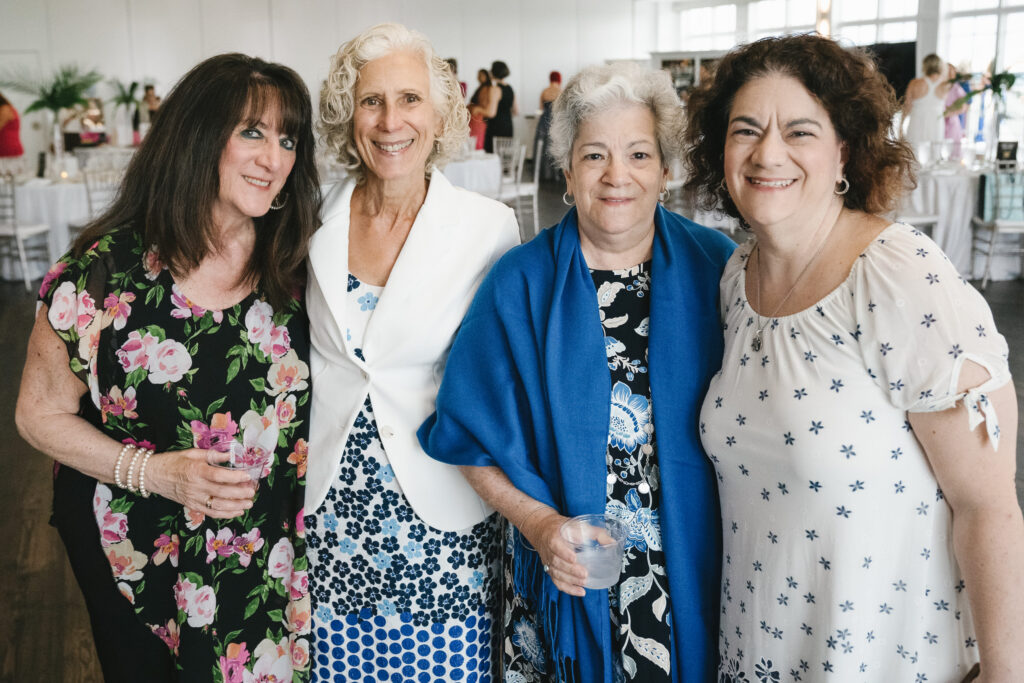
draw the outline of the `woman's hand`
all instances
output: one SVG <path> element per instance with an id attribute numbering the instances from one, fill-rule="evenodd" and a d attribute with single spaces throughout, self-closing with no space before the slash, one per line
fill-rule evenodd
<path id="1" fill-rule="evenodd" d="M 227 519 L 239 516 L 252 507 L 255 490 L 255 485 L 244 471 L 236 471 L 209 463 L 226 462 L 230 454 L 211 450 L 193 449 L 162 453 L 151 456 L 146 471 L 146 488 L 155 493 L 213 518 Z"/>
<path id="2" fill-rule="evenodd" d="M 576 562 L 576 555 L 570 544 L 563 539 L 560 532 L 561 525 L 569 519 L 549 507 L 545 506 L 542 510 L 528 514 L 519 530 L 537 551 L 549 577 L 558 589 L 570 595 L 581 597 L 586 594 L 583 585 L 587 577 L 587 570 Z"/>

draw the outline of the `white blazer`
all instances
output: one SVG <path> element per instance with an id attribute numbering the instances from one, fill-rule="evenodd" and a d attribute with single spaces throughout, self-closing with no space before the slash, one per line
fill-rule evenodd
<path id="1" fill-rule="evenodd" d="M 456 468 L 431 459 L 420 447 L 415 432 L 433 410 L 447 356 L 455 334 L 484 275 L 503 253 L 520 241 L 514 212 L 503 204 L 454 186 L 435 168 L 425 198 L 366 329 L 362 345 L 367 362 L 358 359 L 345 338 L 350 206 L 355 181 L 348 179 L 327 189 L 322 212 L 323 224 L 310 240 L 307 300 L 312 346 L 311 371 L 313 392 L 305 508 L 311 514 L 320 507 L 332 485 L 350 430 L 368 394 L 371 400 L 381 441 L 398 481 L 415 512 L 430 526 L 447 531 L 464 529 L 484 519 L 492 510 L 476 494 Z"/>

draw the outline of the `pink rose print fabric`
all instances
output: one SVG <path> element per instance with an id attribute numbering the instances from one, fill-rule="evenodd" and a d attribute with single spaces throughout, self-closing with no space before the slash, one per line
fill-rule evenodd
<path id="1" fill-rule="evenodd" d="M 230 309 L 208 311 L 187 298 L 158 259 L 131 231 L 105 236 L 80 258 L 68 253 L 46 274 L 40 292 L 50 325 L 66 343 L 71 369 L 90 390 L 81 415 L 117 441 L 154 448 L 158 454 L 192 447 L 226 451 L 233 440 L 260 461 L 266 456 L 253 508 L 241 517 L 225 521 L 208 519 L 201 510 L 191 510 L 157 496 L 145 499 L 112 485 L 96 483 L 92 510 L 113 582 L 141 619 L 175 656 L 183 680 L 239 682 L 271 680 L 300 682 L 309 680 L 310 601 L 302 509 L 304 492 L 310 398 L 308 325 L 301 300 L 276 311 L 257 291 Z"/>

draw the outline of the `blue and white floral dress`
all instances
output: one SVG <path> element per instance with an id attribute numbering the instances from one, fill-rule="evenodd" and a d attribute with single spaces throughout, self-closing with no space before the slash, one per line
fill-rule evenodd
<path id="1" fill-rule="evenodd" d="M 1007 347 L 982 296 L 962 279 L 935 243 L 909 225 L 893 224 L 883 231 L 856 260 L 847 279 L 812 308 L 765 322 L 763 345 L 755 352 L 752 341 L 759 322 L 744 296 L 745 268 L 754 240 L 735 250 L 721 281 L 726 343 L 722 370 L 713 378 L 701 414 L 702 441 L 719 475 L 724 540 L 720 635 L 720 681 L 770 682 L 787 681 L 954 683 L 979 659 L 965 585 L 953 553 L 950 509 L 908 421 L 906 413 L 944 410 L 962 398 L 968 404 L 973 424 L 998 441 L 998 420 L 983 394 L 1008 382 Z M 987 368 L 993 379 L 962 397 L 955 392 L 962 363 L 968 359 Z"/>
<path id="2" fill-rule="evenodd" d="M 496 514 L 463 532 L 442 532 L 426 525 L 411 508 L 394 475 L 378 433 L 369 396 L 350 433 L 332 487 L 321 507 L 305 519 L 314 641 L 312 660 L 313 679 L 323 681 L 395 681 L 484 683 L 495 680 L 494 614 L 498 607 L 495 588 L 501 544 L 500 521 Z M 350 275 L 347 302 L 351 327 L 345 332 L 360 359 L 374 350 L 361 348 L 364 332 L 384 287 L 369 286 Z"/>
<path id="3" fill-rule="evenodd" d="M 609 591 L 610 608 L 616 680 L 646 682 L 671 681 L 671 648 L 670 606 L 658 512 L 661 500 L 647 359 L 650 312 L 650 263 L 645 263 L 632 268 L 614 271 L 590 270 L 596 289 L 612 387 L 606 463 L 607 473 L 606 513 L 622 521 L 629 531 L 620 579 Z M 524 596 L 516 594 L 512 571 L 514 545 L 507 542 L 505 574 L 505 621 L 504 666 L 506 683 L 535 683 L 548 680 L 550 673 L 536 617 Z"/>

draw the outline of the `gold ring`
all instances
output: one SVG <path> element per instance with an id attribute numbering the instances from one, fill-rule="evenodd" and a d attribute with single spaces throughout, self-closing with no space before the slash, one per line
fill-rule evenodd
<path id="1" fill-rule="evenodd" d="M 206 508 L 212 510 L 213 495 L 209 495 L 206 501 Z"/>

